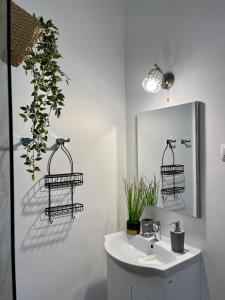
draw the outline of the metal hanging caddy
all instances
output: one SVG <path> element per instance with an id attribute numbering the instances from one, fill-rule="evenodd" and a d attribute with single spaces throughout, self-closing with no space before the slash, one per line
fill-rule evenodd
<path id="1" fill-rule="evenodd" d="M 70 142 L 70 139 L 65 139 L 61 138 L 56 140 L 56 146 L 49 158 L 47 167 L 48 175 L 45 175 L 44 180 L 45 178 L 45 186 L 48 190 L 49 196 L 49 201 L 48 206 L 45 210 L 45 214 L 49 219 L 49 223 L 53 224 L 53 218 L 70 214 L 73 220 L 75 217 L 75 213 L 83 211 L 84 206 L 80 203 L 74 203 L 74 187 L 83 185 L 83 173 L 73 172 L 73 160 L 69 152 L 65 146 L 65 142 Z M 71 172 L 62 174 L 51 174 L 51 165 L 52 159 L 54 155 L 59 148 L 64 152 L 68 159 L 70 164 Z M 71 188 L 71 203 L 63 205 L 57 206 L 52 206 L 52 202 L 51 193 L 52 190 L 61 189 L 65 188 Z"/>
<path id="2" fill-rule="evenodd" d="M 185 190 L 184 181 L 179 178 L 184 174 L 184 165 L 180 164 L 175 164 L 175 157 L 172 143 L 176 143 L 176 140 L 167 140 L 167 144 L 165 149 L 163 153 L 162 160 L 161 170 L 162 186 L 161 192 L 162 198 L 165 201 L 171 195 L 175 197 L 177 194 L 184 193 Z M 172 154 L 172 164 L 168 164 L 166 165 L 164 164 L 164 160 L 165 154 L 167 150 L 170 150 Z"/>

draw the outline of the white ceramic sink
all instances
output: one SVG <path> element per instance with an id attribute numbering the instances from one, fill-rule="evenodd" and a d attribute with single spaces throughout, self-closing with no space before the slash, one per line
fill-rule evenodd
<path id="1" fill-rule="evenodd" d="M 123 231 L 110 234 L 105 236 L 105 242 L 104 244 L 106 252 L 112 257 L 118 261 L 131 266 L 143 268 L 147 268 L 163 274 L 160 275 L 168 275 L 169 271 L 174 271 L 180 268 L 185 265 L 190 264 L 196 260 L 200 258 L 201 251 L 195 248 L 185 245 L 185 254 L 179 254 L 172 251 L 171 248 L 170 239 L 162 236 L 161 240 L 155 243 L 153 249 L 151 247 L 152 241 L 151 243 L 152 238 L 147 239 L 139 235 L 133 237 L 128 235 Z"/>

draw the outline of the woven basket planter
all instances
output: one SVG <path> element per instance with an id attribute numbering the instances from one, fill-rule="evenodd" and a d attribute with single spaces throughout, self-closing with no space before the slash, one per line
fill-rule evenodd
<path id="1" fill-rule="evenodd" d="M 23 61 L 25 57 L 33 47 L 38 40 L 41 34 L 42 28 L 40 22 L 35 17 L 31 15 L 12 1 L 11 2 L 11 64 L 16 67 L 20 65 Z"/>

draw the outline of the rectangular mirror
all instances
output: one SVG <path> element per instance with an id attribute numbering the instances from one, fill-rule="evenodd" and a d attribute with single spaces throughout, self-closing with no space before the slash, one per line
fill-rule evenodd
<path id="1" fill-rule="evenodd" d="M 141 113 L 137 117 L 138 171 L 138 176 L 145 176 L 150 182 L 155 175 L 159 186 L 157 206 L 163 208 L 179 212 L 194 217 L 200 217 L 199 175 L 199 168 L 198 164 L 199 160 L 199 102 L 185 104 Z"/>

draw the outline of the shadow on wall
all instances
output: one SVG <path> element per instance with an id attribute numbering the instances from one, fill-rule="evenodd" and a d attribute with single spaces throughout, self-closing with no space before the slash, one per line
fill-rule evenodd
<path id="1" fill-rule="evenodd" d="M 204 260 L 204 258 L 202 258 L 201 267 L 201 300 L 212 300 L 210 293 L 208 279 L 207 280 L 207 276 Z"/>
<path id="2" fill-rule="evenodd" d="M 80 299 L 85 300 L 92 300 L 96 299 L 101 300 L 106 300 L 107 298 L 107 283 L 106 279 L 101 279 L 97 280 L 92 280 L 91 284 L 89 280 L 88 284 L 84 281 L 74 287 L 73 291 L 73 295 L 70 297 L 72 300 L 76 300 Z"/>
<path id="3" fill-rule="evenodd" d="M 44 178 L 42 178 L 34 184 L 31 188 L 24 196 L 22 200 L 22 216 L 26 217 L 31 216 L 36 216 L 35 220 L 27 232 L 25 236 L 21 245 L 21 250 L 25 252 L 25 251 L 32 250 L 37 248 L 48 247 L 59 243 L 65 241 L 72 227 L 72 223 L 71 216 L 66 216 L 59 218 L 55 218 L 52 224 L 49 223 L 48 218 L 45 214 L 44 210 L 48 205 L 48 190 L 44 186 Z M 66 203 L 70 202 L 70 191 L 64 190 L 57 190 L 52 192 L 53 205 L 62 205 Z"/>
<path id="4" fill-rule="evenodd" d="M 106 285 L 106 278 L 105 280 L 101 280 L 89 286 L 85 294 L 84 300 L 102 299 L 106 299 L 107 298 Z"/>

